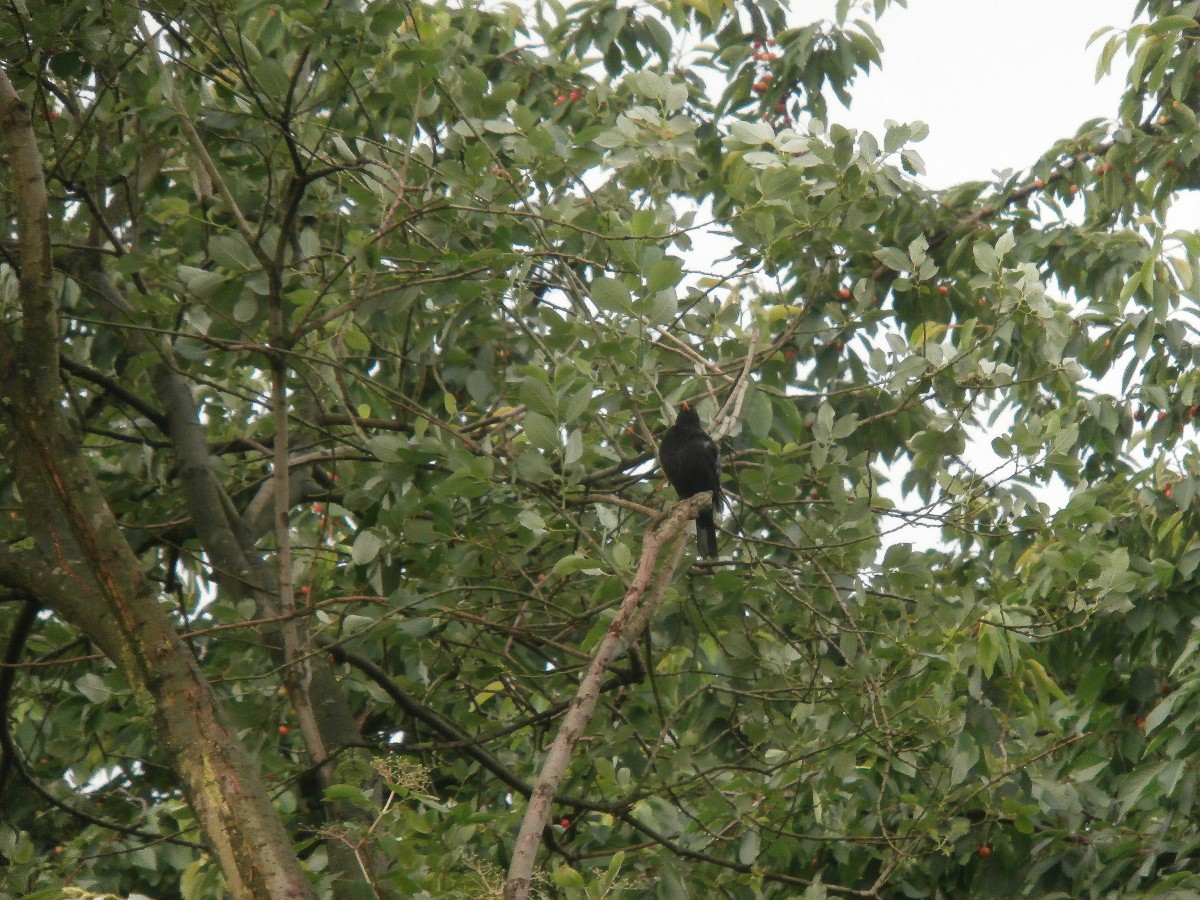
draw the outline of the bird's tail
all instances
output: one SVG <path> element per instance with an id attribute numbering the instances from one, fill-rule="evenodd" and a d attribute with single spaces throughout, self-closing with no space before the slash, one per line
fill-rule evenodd
<path id="1" fill-rule="evenodd" d="M 711 510 L 702 510 L 697 517 L 697 543 L 700 554 L 708 558 L 716 558 L 718 554 L 716 529 L 713 515 Z"/>

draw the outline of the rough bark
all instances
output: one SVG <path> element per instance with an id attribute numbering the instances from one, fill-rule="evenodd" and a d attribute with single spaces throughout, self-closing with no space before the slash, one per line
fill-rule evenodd
<path id="1" fill-rule="evenodd" d="M 232 732 L 194 658 L 172 628 L 96 482 L 63 411 L 58 355 L 59 323 L 52 292 L 46 187 L 28 110 L 4 72 L 0 70 L 0 139 L 8 155 L 17 208 L 20 279 L 20 315 L 6 318 L 0 328 L 0 452 L 10 465 L 26 508 L 39 511 L 25 523 L 36 545 L 36 556 L 60 587 L 38 598 L 87 636 L 120 668 L 153 724 L 158 744 L 169 761 L 235 896 L 251 898 L 307 898 L 315 896 L 249 756 Z"/>
<path id="2" fill-rule="evenodd" d="M 263 642 L 284 674 L 284 683 L 303 728 L 299 729 L 311 758 L 317 763 L 316 775 L 321 788 L 333 783 L 332 765 L 325 762 L 361 739 L 344 692 L 328 667 L 310 665 L 310 636 L 301 621 L 286 618 L 291 611 L 281 600 L 280 581 L 257 547 L 259 541 L 274 530 L 280 515 L 274 499 L 276 480 L 284 483 L 285 511 L 300 498 L 296 491 L 312 479 L 287 477 L 270 481 L 265 503 L 254 502 L 245 512 L 239 510 L 214 473 L 208 441 L 188 380 L 173 366 L 169 345 L 156 346 L 147 334 L 133 327 L 128 338 L 163 356 L 151 373 L 152 388 L 162 411 L 153 417 L 166 433 L 178 462 L 177 475 L 193 532 L 212 564 L 213 578 L 223 596 L 234 603 L 247 597 L 254 601 L 256 617 L 268 623 L 261 627 Z M 102 306 L 113 321 L 136 325 L 133 307 L 102 268 L 102 254 L 74 251 L 56 260 Z M 326 845 L 334 869 L 346 880 L 359 883 L 366 879 L 360 862 L 343 842 L 331 839 Z M 331 821 L 370 820 L 363 811 L 345 802 L 327 803 L 327 816 Z M 334 888 L 340 897 L 341 881 Z M 286 472 L 291 464 L 278 464 Z"/>

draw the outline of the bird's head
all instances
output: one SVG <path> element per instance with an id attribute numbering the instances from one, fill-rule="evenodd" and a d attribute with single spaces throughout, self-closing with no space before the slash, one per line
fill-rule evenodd
<path id="1" fill-rule="evenodd" d="M 693 405 L 690 402 L 682 401 L 679 407 L 679 411 L 676 422 L 699 424 L 699 418 L 698 413 Z"/>

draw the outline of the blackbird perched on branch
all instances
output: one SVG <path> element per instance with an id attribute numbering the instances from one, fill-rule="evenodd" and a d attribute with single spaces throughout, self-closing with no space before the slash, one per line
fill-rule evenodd
<path id="1" fill-rule="evenodd" d="M 718 447 L 702 426 L 697 413 L 690 403 L 684 402 L 681 406 L 676 421 L 667 431 L 660 444 L 660 461 L 666 476 L 681 499 L 706 491 L 713 491 L 712 507 L 699 512 L 697 519 L 697 541 L 700 554 L 710 558 L 717 557 L 717 545 L 714 512 L 721 510 L 722 500 Z"/>

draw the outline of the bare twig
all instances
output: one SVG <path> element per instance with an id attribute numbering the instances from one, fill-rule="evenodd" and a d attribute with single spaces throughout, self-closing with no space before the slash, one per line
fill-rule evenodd
<path id="1" fill-rule="evenodd" d="M 727 437 L 740 418 L 742 406 L 750 379 L 750 369 L 754 360 L 759 336 L 757 328 L 750 331 L 750 339 L 743 368 L 738 378 L 735 388 L 717 414 L 714 420 L 717 427 L 712 436 L 717 441 Z"/>

